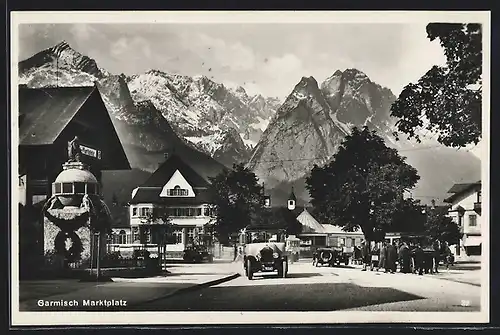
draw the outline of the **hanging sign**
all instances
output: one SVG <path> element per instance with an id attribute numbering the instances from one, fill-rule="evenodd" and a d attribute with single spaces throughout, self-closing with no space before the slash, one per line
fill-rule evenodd
<path id="1" fill-rule="evenodd" d="M 93 157 L 97 159 L 101 159 L 101 151 L 87 146 L 83 145 L 80 144 L 80 149 L 82 154 Z"/>

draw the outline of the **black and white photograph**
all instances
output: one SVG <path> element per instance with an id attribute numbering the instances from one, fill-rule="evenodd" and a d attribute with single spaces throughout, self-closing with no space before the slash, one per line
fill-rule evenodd
<path id="1" fill-rule="evenodd" d="M 11 12 L 11 143 L 11 268 L 12 325 L 198 324 L 403 323 L 477 323 L 489 321 L 489 225 L 490 13 L 481 11 L 397 12 L 213 12 Z"/>

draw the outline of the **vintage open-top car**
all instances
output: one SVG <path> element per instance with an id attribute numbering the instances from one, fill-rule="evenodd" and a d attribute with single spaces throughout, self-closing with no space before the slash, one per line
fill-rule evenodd
<path id="1" fill-rule="evenodd" d="M 271 272 L 276 272 L 279 277 L 286 278 L 288 271 L 288 256 L 286 250 L 286 243 L 283 235 L 280 236 L 274 235 L 275 238 L 267 238 L 269 237 L 266 233 L 258 232 L 251 232 L 247 231 L 245 232 L 249 238 L 244 247 L 243 263 L 244 265 L 245 275 L 251 280 L 256 272 L 266 273 Z"/>
<path id="2" fill-rule="evenodd" d="M 313 265 L 317 266 L 324 265 L 332 266 L 339 265 L 343 263 L 348 266 L 349 262 L 349 255 L 343 252 L 343 248 L 327 247 L 319 248 L 314 252 L 313 257 Z"/>

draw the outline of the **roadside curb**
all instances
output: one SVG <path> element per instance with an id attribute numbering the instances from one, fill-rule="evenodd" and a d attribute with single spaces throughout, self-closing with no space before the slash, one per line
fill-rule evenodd
<path id="1" fill-rule="evenodd" d="M 191 286 L 180 288 L 160 297 L 158 297 L 128 305 L 131 307 L 138 307 L 144 304 L 153 302 L 174 296 L 176 295 L 193 291 L 219 284 L 235 279 L 242 275 L 239 273 L 232 273 L 232 274 L 216 279 L 198 284 L 195 284 Z"/>
<path id="2" fill-rule="evenodd" d="M 465 280 L 456 279 L 452 278 L 448 278 L 436 276 L 434 278 L 442 280 L 450 281 L 462 284 L 464 284 L 479 287 L 481 287 L 481 284 L 480 284 L 469 282 Z"/>

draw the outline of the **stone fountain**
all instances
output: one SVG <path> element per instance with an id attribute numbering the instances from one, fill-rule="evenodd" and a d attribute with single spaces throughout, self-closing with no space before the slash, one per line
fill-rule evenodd
<path id="1" fill-rule="evenodd" d="M 89 260 L 90 271 L 93 276 L 99 279 L 99 260 L 105 255 L 107 235 L 111 224 L 111 215 L 109 209 L 104 202 L 101 195 L 99 182 L 89 170 L 87 164 L 81 161 L 81 154 L 77 137 L 72 141 L 68 143 L 68 161 L 62 165 L 62 171 L 52 184 L 52 195 L 48 200 L 43 208 L 44 222 L 44 252 L 52 251 L 62 261 L 60 266 L 65 268 L 82 261 Z"/>

